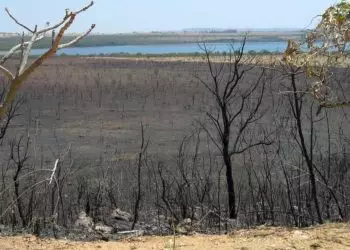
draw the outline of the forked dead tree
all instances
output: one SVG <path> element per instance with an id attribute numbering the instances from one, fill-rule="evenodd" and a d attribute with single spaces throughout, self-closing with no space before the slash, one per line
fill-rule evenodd
<path id="1" fill-rule="evenodd" d="M 244 153 L 247 150 L 260 145 L 269 145 L 272 143 L 263 132 L 261 138 L 256 138 L 248 132 L 252 126 L 256 126 L 256 122 L 261 119 L 264 113 L 262 109 L 262 105 L 267 79 L 266 74 L 264 69 L 259 70 L 254 66 L 252 58 L 246 58 L 244 55 L 244 50 L 246 39 L 244 39 L 239 49 L 235 51 L 233 47 L 230 53 L 225 57 L 223 62 L 219 63 L 213 63 L 211 56 L 210 51 L 204 44 L 203 48 L 210 75 L 208 80 L 198 76 L 195 76 L 209 92 L 215 101 L 215 110 L 207 112 L 207 116 L 214 127 L 218 137 L 213 136 L 209 130 L 202 124 L 203 127 L 219 150 L 226 167 L 226 176 L 228 197 L 229 217 L 236 220 L 237 216 L 235 185 L 233 176 L 234 172 L 233 160 L 234 156 Z M 256 79 L 244 79 L 249 71 L 251 75 L 257 74 Z"/>
<path id="2" fill-rule="evenodd" d="M 90 28 L 84 33 L 66 43 L 60 43 L 65 33 L 75 20 L 78 15 L 91 7 L 94 3 L 93 1 L 81 9 L 74 12 L 67 9 L 63 19 L 55 24 L 51 25 L 47 22 L 45 28 L 39 29 L 37 25 L 33 28 L 31 28 L 21 22 L 12 14 L 8 8 L 4 9 L 11 19 L 30 34 L 30 38 L 28 41 L 24 41 L 24 34 L 21 42 L 8 51 L 0 60 L 0 71 L 9 79 L 9 88 L 0 107 L 0 121 L 4 118 L 7 110 L 15 98 L 18 90 L 24 81 L 47 59 L 55 54 L 57 50 L 65 48 L 74 45 L 88 35 L 94 28 L 96 24 L 92 24 Z M 52 46 L 43 54 L 28 65 L 28 61 L 33 45 L 44 38 L 50 31 L 52 34 Z M 19 66 L 14 73 L 8 68 L 3 65 L 18 52 L 20 52 L 20 61 Z M 57 36 L 56 33 L 57 28 L 58 29 Z"/>
<path id="3" fill-rule="evenodd" d="M 22 101 L 16 98 L 18 90 L 31 74 L 41 66 L 43 62 L 55 54 L 59 50 L 71 46 L 75 44 L 87 36 L 94 28 L 96 24 L 92 24 L 88 30 L 66 43 L 61 42 L 65 33 L 73 23 L 78 15 L 93 6 L 93 1 L 81 9 L 73 12 L 67 9 L 61 21 L 51 25 L 47 22 L 44 28 L 41 29 L 36 25 L 33 29 L 21 22 L 6 8 L 5 10 L 10 18 L 30 35 L 29 40 L 25 41 L 24 32 L 20 43 L 14 46 L 0 58 L 0 72 L 8 78 L 7 86 L 2 92 L 0 96 L 1 103 L 0 106 L 0 121 L 2 122 L 0 134 L 0 140 L 4 137 L 5 133 L 12 118 L 16 116 L 16 112 Z M 13 201 L 0 216 L 3 217 L 11 208 L 16 203 L 23 226 L 28 225 L 31 216 L 29 216 L 32 211 L 28 208 L 28 212 L 25 213 L 25 206 L 22 199 L 27 193 L 42 183 L 47 182 L 51 184 L 55 179 L 57 165 L 61 159 L 57 159 L 53 170 L 44 170 L 51 173 L 51 177 L 36 183 L 23 191 L 20 190 L 21 174 L 24 168 L 25 162 L 28 158 L 28 152 L 29 138 L 22 156 L 21 143 L 21 139 L 15 148 L 15 144 L 11 144 L 11 153 L 10 157 L 16 168 L 13 178 L 15 196 Z M 29 59 L 33 45 L 47 36 L 51 31 L 52 42 L 51 47 L 44 53 L 31 62 Z M 6 64 L 9 60 L 19 54 L 19 65 L 13 73 Z M 13 153 L 15 150 L 17 154 Z"/>

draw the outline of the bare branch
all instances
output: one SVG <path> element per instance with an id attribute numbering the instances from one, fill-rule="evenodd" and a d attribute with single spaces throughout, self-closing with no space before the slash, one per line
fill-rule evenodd
<path id="1" fill-rule="evenodd" d="M 50 26 L 41 30 L 40 30 L 36 33 L 40 34 L 47 33 L 45 32 L 51 31 L 57 28 L 58 28 L 62 25 L 67 21 L 67 20 L 66 16 L 63 20 L 56 24 L 52 26 Z"/>
<path id="2" fill-rule="evenodd" d="M 207 115 L 215 126 L 217 130 L 217 131 L 219 134 L 221 141 L 223 138 L 223 131 L 220 125 L 219 117 L 217 118 L 216 118 L 210 113 L 208 112 L 206 113 Z"/>
<path id="3" fill-rule="evenodd" d="M 58 49 L 62 49 L 68 47 L 69 47 L 77 43 L 84 38 L 95 28 L 95 24 L 92 24 L 89 30 L 88 30 L 84 33 L 77 37 L 71 41 L 67 43 L 59 45 L 58 48 Z"/>
<path id="4" fill-rule="evenodd" d="M 230 126 L 236 118 L 242 113 L 245 105 L 245 102 L 247 98 L 244 96 L 242 96 L 241 100 L 241 104 L 239 108 L 235 114 L 231 116 L 230 120 L 229 121 Z"/>
<path id="5" fill-rule="evenodd" d="M 252 144 L 250 144 L 244 148 L 240 150 L 235 150 L 230 153 L 230 156 L 237 154 L 241 154 L 248 150 L 249 149 L 254 148 L 254 147 L 263 145 L 268 146 L 272 145 L 273 141 L 260 141 Z"/>
<path id="6" fill-rule="evenodd" d="M 20 86 L 29 76 L 32 73 L 47 59 L 52 56 L 56 52 L 60 42 L 63 36 L 65 31 L 70 27 L 73 22 L 75 18 L 75 14 L 72 14 L 68 22 L 65 23 L 65 24 L 60 30 L 53 44 L 53 47 L 51 48 L 45 53 L 37 59 L 21 74 L 20 74 L 14 78 L 11 84 L 10 89 L 3 104 L 0 108 L 0 118 L 1 120 L 4 115 L 8 107 L 12 101 L 13 101 Z"/>
<path id="7" fill-rule="evenodd" d="M 52 172 L 51 176 L 49 180 L 49 184 L 51 184 L 54 178 L 55 174 L 59 161 L 59 159 L 56 159 L 54 166 L 55 167 L 51 170 Z"/>
<path id="8" fill-rule="evenodd" d="M 202 122 L 198 121 L 197 121 L 201 128 L 206 132 L 210 139 L 215 145 L 222 155 L 222 148 L 219 144 L 216 139 L 210 132 Z"/>
<path id="9" fill-rule="evenodd" d="M 1 64 L 0 66 L 0 71 L 2 71 L 9 79 L 11 82 L 14 78 L 14 75 L 7 69 L 3 66 Z"/>
<path id="10" fill-rule="evenodd" d="M 43 29 L 38 31 L 37 33 L 40 34 L 48 32 L 60 27 L 62 25 L 68 20 L 71 15 L 76 15 L 80 14 L 80 13 L 85 11 L 95 4 L 93 0 L 92 2 L 78 11 L 69 13 L 66 13 L 65 17 L 61 21 L 54 25 Z"/>
<path id="11" fill-rule="evenodd" d="M 18 44 L 15 46 L 11 48 L 12 49 L 8 51 L 0 60 L 0 65 L 4 64 L 5 62 L 13 56 L 13 54 L 20 50 L 22 45 L 27 46 L 29 43 L 29 41 L 26 42 Z M 37 37 L 34 42 L 36 42 L 42 40 L 45 36 L 43 35 L 41 35 Z"/>
<path id="12" fill-rule="evenodd" d="M 92 2 L 76 12 L 70 12 L 66 9 L 66 14 L 62 21 L 55 25 L 50 27 L 47 27 L 37 32 L 37 26 L 32 30 L 18 21 L 10 12 L 7 8 L 5 9 L 9 16 L 19 25 L 32 33 L 31 41 L 24 42 L 22 37 L 22 42 L 14 47 L 0 59 L 0 65 L 1 65 L 13 55 L 17 51 L 21 49 L 22 51 L 22 56 L 20 62 L 20 66 L 15 76 L 7 69 L 5 67 L 1 66 L 0 69 L 10 80 L 10 88 L 3 101 L 3 105 L 0 106 L 0 120 L 3 118 L 9 106 L 15 98 L 17 91 L 23 82 L 47 59 L 55 54 L 58 49 L 64 48 L 72 45 L 78 42 L 89 34 L 95 26 L 95 23 L 86 32 L 65 44 L 60 44 L 61 41 L 66 30 L 71 26 L 77 15 L 91 7 L 94 3 L 92 0 Z M 44 38 L 46 32 L 52 30 L 61 26 L 63 25 L 60 29 L 57 36 L 53 36 L 52 47 L 48 50 L 26 68 L 28 60 L 33 44 L 37 41 Z"/>
<path id="13" fill-rule="evenodd" d="M 33 45 L 37 37 L 37 34 L 33 34 L 31 39 L 28 43 L 26 47 L 27 48 L 22 48 L 24 49 L 23 53 L 23 57 L 22 57 L 20 66 L 18 72 L 19 75 L 22 74 L 28 61 L 29 56 Z M 23 44 L 24 44 L 23 42 L 22 47 L 24 47 Z"/>
<path id="14" fill-rule="evenodd" d="M 93 7 L 94 1 L 91 1 L 90 4 L 89 4 L 81 9 L 81 10 L 74 12 L 75 15 L 81 14 L 80 13 L 85 11 L 91 7 L 92 5 Z"/>
<path id="15" fill-rule="evenodd" d="M 12 20 L 14 20 L 14 22 L 25 29 L 31 33 L 35 33 L 35 30 L 33 30 L 29 28 L 25 25 L 19 22 L 10 12 L 8 8 L 5 8 L 5 10 Z"/>

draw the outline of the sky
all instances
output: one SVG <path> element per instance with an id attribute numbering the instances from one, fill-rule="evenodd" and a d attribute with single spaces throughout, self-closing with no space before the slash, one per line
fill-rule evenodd
<path id="1" fill-rule="evenodd" d="M 314 16 L 321 14 L 328 7 L 338 1 L 334 0 L 214 0 L 96 0 L 92 8 L 78 16 L 69 32 L 81 32 L 89 28 L 92 23 L 97 24 L 94 32 L 105 33 L 114 33 L 180 30 L 186 28 L 236 28 L 240 29 L 283 28 L 310 28 L 310 23 Z M 14 23 L 7 15 L 3 8 L 8 7 L 13 14 L 21 22 L 31 27 L 37 24 L 40 28 L 48 21 L 52 24 L 63 18 L 66 8 L 75 10 L 89 3 L 89 0 L 0 0 L 0 32 L 19 32 L 23 30 Z"/>

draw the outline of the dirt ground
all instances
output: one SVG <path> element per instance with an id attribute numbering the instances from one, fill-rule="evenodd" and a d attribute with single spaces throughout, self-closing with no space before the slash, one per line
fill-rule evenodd
<path id="1" fill-rule="evenodd" d="M 175 248 L 174 247 L 174 237 L 170 236 L 164 237 L 143 237 L 123 240 L 116 242 L 75 242 L 63 240 L 46 239 L 42 239 L 31 236 L 5 237 L 0 237 L 0 249 L 8 250 L 31 249 L 35 250 L 44 249 L 71 249 L 78 250 L 82 249 L 86 250 L 99 249 L 105 250 L 109 249 L 201 249 L 239 249 L 243 250 L 254 249 L 260 249 L 258 250 L 269 249 L 279 250 L 286 249 L 334 249 L 341 250 L 350 249 L 350 224 L 343 223 L 341 224 L 330 224 L 303 229 L 289 229 L 277 227 L 259 227 L 255 229 L 234 231 L 230 235 L 214 236 L 199 235 L 187 236 L 175 236 Z"/>

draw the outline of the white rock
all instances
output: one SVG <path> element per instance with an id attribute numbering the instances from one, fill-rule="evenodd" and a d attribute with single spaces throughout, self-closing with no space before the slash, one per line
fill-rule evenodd
<path id="1" fill-rule="evenodd" d="M 112 212 L 111 217 L 114 219 L 126 221 L 132 221 L 133 218 L 131 214 L 127 212 L 123 211 L 118 208 L 116 209 Z"/>
<path id="2" fill-rule="evenodd" d="M 81 213 L 80 211 L 79 217 L 76 222 L 75 221 L 74 227 L 78 229 L 87 229 L 91 232 L 94 225 L 93 219 L 87 215 L 83 210 Z"/>
<path id="3" fill-rule="evenodd" d="M 97 223 L 95 226 L 95 231 L 101 232 L 102 233 L 111 234 L 113 231 L 113 227 L 107 226 L 102 223 Z"/>
<path id="4" fill-rule="evenodd" d="M 192 220 L 190 218 L 186 218 L 183 220 L 183 224 L 187 224 L 187 225 L 192 223 Z"/>
<path id="5" fill-rule="evenodd" d="M 118 232 L 117 234 L 124 237 L 139 237 L 144 235 L 144 231 L 142 230 L 132 230 L 130 231 L 126 231 Z"/>

